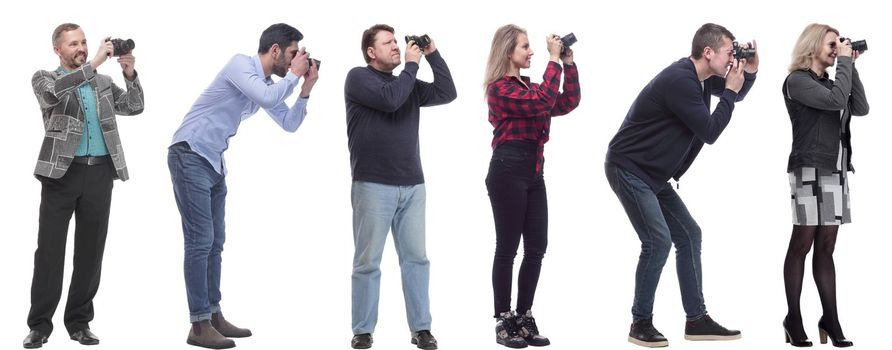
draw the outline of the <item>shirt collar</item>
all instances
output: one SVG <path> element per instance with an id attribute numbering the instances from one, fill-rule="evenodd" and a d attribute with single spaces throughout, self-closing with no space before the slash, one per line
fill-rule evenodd
<path id="1" fill-rule="evenodd" d="M 263 69 L 262 63 L 261 63 L 259 55 L 254 55 L 253 58 L 254 65 L 255 71 L 258 75 L 264 77 L 264 83 L 265 81 L 268 85 L 273 83 L 271 77 L 269 77 L 265 76 Z"/>

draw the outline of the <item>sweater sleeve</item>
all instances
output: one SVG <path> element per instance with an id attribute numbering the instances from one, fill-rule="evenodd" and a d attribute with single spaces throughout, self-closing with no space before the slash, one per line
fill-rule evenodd
<path id="1" fill-rule="evenodd" d="M 710 114 L 709 106 L 705 103 L 699 83 L 696 78 L 683 76 L 671 80 L 661 86 L 664 92 L 665 100 L 668 109 L 676 116 L 703 142 L 709 144 L 714 143 L 730 121 L 736 99 L 738 94 L 731 90 L 724 89 L 719 102 L 714 111 Z"/>
<path id="2" fill-rule="evenodd" d="M 851 113 L 855 116 L 863 116 L 869 114 L 869 105 L 867 101 L 863 85 L 857 70 L 853 63 L 852 77 L 853 75 L 851 95 Z"/>
<path id="3" fill-rule="evenodd" d="M 797 71 L 792 73 L 787 80 L 787 89 L 788 97 L 809 107 L 824 110 L 841 110 L 847 107 L 852 87 L 852 62 L 850 57 L 838 57 L 838 66 L 836 72 L 836 79 L 832 87 L 828 89 L 812 78 L 808 72 L 802 71 Z"/>
<path id="4" fill-rule="evenodd" d="M 345 83 L 345 95 L 347 99 L 363 106 L 380 111 L 389 113 L 398 110 L 407 100 L 415 87 L 416 75 L 418 68 L 418 64 L 411 62 L 407 62 L 403 70 L 397 78 L 389 81 L 380 77 L 368 67 L 358 67 L 353 69 L 348 73 Z"/>
<path id="5" fill-rule="evenodd" d="M 434 75 L 434 81 L 430 83 L 419 80 L 416 80 L 416 92 L 419 97 L 421 106 L 434 106 L 448 103 L 454 100 L 457 96 L 457 92 L 449 69 L 445 61 L 437 50 L 425 57 L 430 64 Z"/>

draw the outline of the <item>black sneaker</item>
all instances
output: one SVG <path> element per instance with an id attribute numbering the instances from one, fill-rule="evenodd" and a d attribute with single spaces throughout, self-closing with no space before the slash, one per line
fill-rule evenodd
<path id="1" fill-rule="evenodd" d="M 524 348 L 528 346 L 527 342 L 519 335 L 520 327 L 518 326 L 516 318 L 513 312 L 504 312 L 499 315 L 495 329 L 496 333 L 496 342 L 510 348 Z"/>
<path id="2" fill-rule="evenodd" d="M 685 328 L 685 339 L 697 341 L 702 340 L 733 340 L 741 338 L 741 332 L 738 330 L 729 330 L 717 323 L 709 315 L 705 315 L 697 320 L 687 322 Z"/>
<path id="3" fill-rule="evenodd" d="M 371 333 L 364 333 L 362 334 L 358 334 L 354 335 L 351 341 L 351 347 L 354 349 L 366 349 L 371 348 L 373 341 Z"/>
<path id="4" fill-rule="evenodd" d="M 415 332 L 412 337 L 411 343 L 415 345 L 420 349 L 425 349 L 430 350 L 438 348 L 437 341 L 434 337 L 429 330 L 420 330 L 422 331 Z"/>
<path id="5" fill-rule="evenodd" d="M 519 333 L 527 343 L 529 346 L 546 346 L 551 344 L 548 338 L 540 335 L 534 318 L 532 315 L 531 310 L 527 310 L 520 318 L 516 318 L 519 329 Z"/>
<path id="6" fill-rule="evenodd" d="M 652 325 L 652 319 L 643 319 L 631 323 L 628 341 L 637 345 L 650 348 L 661 347 L 668 347 L 668 340 Z"/>

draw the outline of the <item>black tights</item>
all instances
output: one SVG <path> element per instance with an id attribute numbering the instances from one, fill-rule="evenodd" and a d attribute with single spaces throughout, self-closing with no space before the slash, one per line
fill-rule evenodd
<path id="1" fill-rule="evenodd" d="M 838 319 L 837 308 L 835 268 L 833 254 L 839 226 L 806 226 L 794 225 L 784 265 L 784 282 L 788 309 L 787 322 L 792 338 L 801 339 L 806 338 L 802 323 L 800 304 L 800 297 L 803 283 L 805 259 L 813 244 L 815 248 L 812 269 L 814 278 L 822 305 L 824 324 L 834 334 L 842 335 Z"/>

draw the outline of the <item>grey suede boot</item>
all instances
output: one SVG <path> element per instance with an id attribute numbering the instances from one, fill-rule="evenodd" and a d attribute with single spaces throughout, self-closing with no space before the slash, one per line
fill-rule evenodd
<path id="1" fill-rule="evenodd" d="M 198 321 L 193 323 L 187 339 L 187 344 L 212 349 L 223 349 L 235 347 L 234 341 L 223 336 L 212 326 L 209 320 Z"/>
<path id="2" fill-rule="evenodd" d="M 219 333 L 228 338 L 239 338 L 248 337 L 252 335 L 251 331 L 248 329 L 239 328 L 234 325 L 230 323 L 223 317 L 222 312 L 212 313 L 211 324 Z"/>

